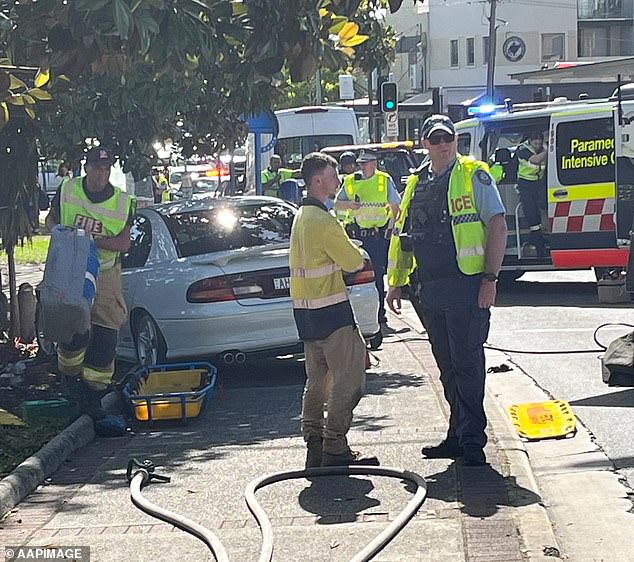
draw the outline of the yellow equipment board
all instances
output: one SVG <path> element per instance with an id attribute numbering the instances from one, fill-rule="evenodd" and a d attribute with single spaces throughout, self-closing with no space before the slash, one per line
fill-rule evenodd
<path id="1" fill-rule="evenodd" d="M 564 437 L 576 433 L 576 418 L 567 402 L 559 400 L 547 401 L 548 402 L 515 404 L 508 407 L 508 411 L 515 428 L 520 437 L 530 440 Z"/>

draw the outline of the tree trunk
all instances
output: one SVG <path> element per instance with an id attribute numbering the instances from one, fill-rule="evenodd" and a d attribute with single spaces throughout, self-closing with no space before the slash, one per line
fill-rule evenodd
<path id="1" fill-rule="evenodd" d="M 10 306 L 10 330 L 9 335 L 11 339 L 16 337 L 21 333 L 20 322 L 20 318 L 18 304 L 16 285 L 16 276 L 14 250 L 15 246 L 6 247 L 7 256 L 8 260 L 9 280 Z"/>

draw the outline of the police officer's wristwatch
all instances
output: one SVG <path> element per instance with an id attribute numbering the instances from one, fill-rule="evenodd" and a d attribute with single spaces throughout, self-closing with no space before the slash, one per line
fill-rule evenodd
<path id="1" fill-rule="evenodd" d="M 486 272 L 482 275 L 482 279 L 491 282 L 497 282 L 499 278 L 497 274 L 491 273 L 486 273 Z"/>

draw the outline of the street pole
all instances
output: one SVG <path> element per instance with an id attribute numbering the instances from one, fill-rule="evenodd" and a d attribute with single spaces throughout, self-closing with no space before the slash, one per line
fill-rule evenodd
<path id="1" fill-rule="evenodd" d="M 495 69 L 496 47 L 496 14 L 497 0 L 489 0 L 490 4 L 489 27 L 489 40 L 487 67 L 487 90 L 486 94 L 489 101 L 493 103 L 494 89 L 494 75 Z"/>
<path id="2" fill-rule="evenodd" d="M 315 76 L 316 88 L 315 93 L 316 105 L 321 105 L 322 103 L 322 95 L 321 74 L 320 69 L 317 69 Z"/>
<path id="3" fill-rule="evenodd" d="M 368 95 L 368 133 L 370 142 L 374 142 L 374 121 L 373 98 L 372 72 L 368 72 L 368 85 L 367 89 Z"/>

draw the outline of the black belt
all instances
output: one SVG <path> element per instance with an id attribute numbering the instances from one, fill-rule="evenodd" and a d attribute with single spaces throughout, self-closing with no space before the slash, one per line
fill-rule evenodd
<path id="1" fill-rule="evenodd" d="M 357 230 L 358 236 L 362 238 L 369 237 L 373 237 L 381 235 L 384 235 L 387 225 L 381 226 L 383 227 L 362 228 L 355 225 Z"/>

